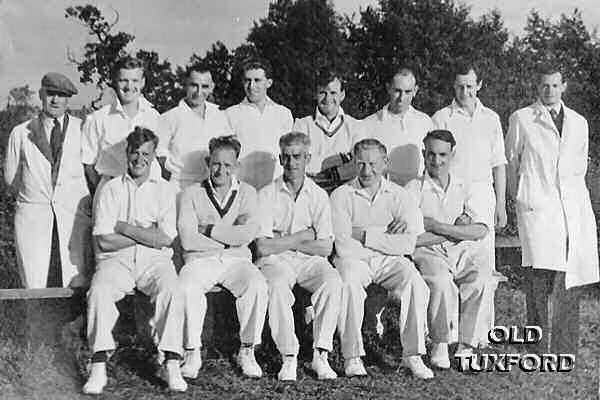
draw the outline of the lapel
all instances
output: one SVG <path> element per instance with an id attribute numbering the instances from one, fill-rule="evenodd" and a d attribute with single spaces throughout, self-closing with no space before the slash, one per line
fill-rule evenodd
<path id="1" fill-rule="evenodd" d="M 534 114 L 534 122 L 537 124 L 542 125 L 545 131 L 551 131 L 556 140 L 560 143 L 561 136 L 556 127 L 550 115 L 546 110 L 539 100 L 535 103 Z M 566 117 L 564 122 L 563 120 L 563 133 L 564 133 L 566 121 Z"/>
<path id="2" fill-rule="evenodd" d="M 40 152 L 47 160 L 52 166 L 53 160 L 51 149 L 45 131 L 41 115 L 39 115 L 31 121 L 28 126 L 29 132 L 28 136 L 30 141 L 37 147 Z"/>

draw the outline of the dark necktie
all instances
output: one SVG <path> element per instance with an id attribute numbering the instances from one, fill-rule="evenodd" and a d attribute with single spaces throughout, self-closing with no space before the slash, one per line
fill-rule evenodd
<path id="1" fill-rule="evenodd" d="M 52 154 L 53 160 L 55 162 L 57 162 L 59 156 L 61 144 L 61 128 L 59 120 L 55 118 L 53 121 L 54 125 L 51 132 L 50 141 L 50 146 Z"/>
<path id="2" fill-rule="evenodd" d="M 551 117 L 559 133 L 559 135 L 562 131 L 562 127 L 563 123 L 560 113 L 556 113 L 558 112 L 553 108 L 549 110 Z"/>

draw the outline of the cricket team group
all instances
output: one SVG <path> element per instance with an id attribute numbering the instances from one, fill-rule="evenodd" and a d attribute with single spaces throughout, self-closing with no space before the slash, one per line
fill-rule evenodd
<path id="1" fill-rule="evenodd" d="M 116 347 L 111 333 L 119 314 L 115 303 L 136 288 L 149 296 L 155 308 L 151 324 L 159 352 L 164 360 L 161 372 L 171 391 L 186 391 L 186 378 L 196 378 L 202 365 L 201 334 L 207 307 L 206 295 L 215 285 L 227 289 L 235 298 L 241 344 L 237 358 L 242 375 L 259 378 L 263 373 L 254 356 L 266 319 L 282 362 L 278 380 L 296 381 L 298 346 L 292 310 L 295 284 L 309 290 L 313 316 L 313 358 L 310 366 L 319 380 L 338 378 L 328 361 L 335 331 L 339 333 L 346 377 L 366 375 L 362 334 L 367 286 L 374 282 L 387 290 L 390 298 L 400 302 L 399 324 L 403 365 L 418 379 L 433 379 L 433 369 L 450 369 L 449 344 L 458 343 L 456 354 L 467 355 L 486 341 L 494 322 L 494 294 L 501 276 L 495 270 L 494 231 L 506 224 L 505 189 L 515 199 L 523 265 L 533 277 L 527 299 L 538 319 L 548 318 L 548 291 L 559 291 L 561 302 L 553 307 L 577 307 L 575 287 L 599 281 L 596 224 L 584 178 L 588 159 L 588 130 L 587 121 L 560 100 L 567 86 L 561 70 L 544 66 L 534 78 L 540 93 L 536 102 L 512 114 L 505 138 L 499 116 L 476 97 L 484 80 L 475 66 L 466 64 L 456 69 L 452 83 L 455 95 L 451 103 L 430 117 L 410 106 L 419 89 L 416 72 L 404 67 L 391 72 L 386 87 L 390 100 L 383 108 L 361 121 L 349 116 L 341 107 L 345 94 L 345 79 L 331 70 L 317 75 L 315 113 L 295 120 L 289 109 L 273 101 L 267 93 L 274 81 L 270 65 L 265 60 L 249 59 L 243 65 L 244 100 L 225 110 L 208 101 L 215 87 L 209 69 L 189 68 L 185 83 L 185 96 L 174 109 L 160 115 L 142 95 L 145 68 L 141 61 L 127 56 L 115 62 L 112 78 L 115 100 L 82 120 L 67 114 L 68 101 L 78 90 L 62 73 L 46 73 L 40 84 L 41 112 L 11 132 L 5 157 L 4 179 L 16 195 L 14 230 L 19 272 L 24 288 L 87 287 L 87 334 L 92 354 L 90 375 L 82 391 L 98 395 L 107 384 L 106 362 Z M 420 358 L 429 353 L 429 367 Z"/>

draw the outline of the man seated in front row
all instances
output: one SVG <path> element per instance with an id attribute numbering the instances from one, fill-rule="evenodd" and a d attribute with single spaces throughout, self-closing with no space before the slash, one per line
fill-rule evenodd
<path id="1" fill-rule="evenodd" d="M 208 179 L 187 187 L 182 193 L 178 226 L 186 262 L 180 273 L 180 281 L 185 293 L 185 339 L 186 355 L 182 371 L 185 377 L 195 378 L 202 364 L 200 350 L 202 329 L 207 307 L 206 294 L 216 284 L 229 290 L 235 296 L 239 322 L 241 346 L 237 359 L 244 375 L 251 377 L 260 377 L 262 372 L 254 357 L 254 346 L 260 343 L 267 306 L 267 284 L 263 276 L 251 260 L 251 253 L 247 246 L 254 238 L 258 230 L 257 209 L 257 194 L 253 187 L 237 180 L 233 173 L 237 167 L 241 145 L 234 136 L 223 136 L 210 139 L 207 162 L 210 175 Z"/>
<path id="2" fill-rule="evenodd" d="M 433 366 L 443 369 L 450 368 L 448 344 L 458 341 L 459 345 L 456 354 L 472 354 L 472 349 L 485 341 L 488 331 L 493 327 L 493 302 L 497 281 L 488 268 L 488 252 L 481 242 L 489 229 L 486 223 L 485 213 L 477 210 L 472 187 L 454 174 L 449 174 L 449 168 L 454 156 L 455 139 L 449 130 L 433 130 L 424 139 L 425 148 L 424 155 L 426 170 L 424 175 L 408 183 L 406 187 L 415 197 L 423 213 L 426 232 L 417 238 L 417 247 L 413 259 L 430 290 L 428 313 L 429 333 L 431 340 L 430 358 Z"/>
<path id="3" fill-rule="evenodd" d="M 434 373 L 422 362 L 421 355 L 425 353 L 426 316 L 429 294 L 427 285 L 413 264 L 406 256 L 414 253 L 417 236 L 424 232 L 422 215 L 412 196 L 404 188 L 385 179 L 382 175 L 387 166 L 387 152 L 385 146 L 376 139 L 364 139 L 355 144 L 353 152 L 358 174 L 357 178 L 341 186 L 331 194 L 332 215 L 335 237 L 336 256 L 334 263 L 342 278 L 344 286 L 344 294 L 338 327 L 340 335 L 342 352 L 345 359 L 345 375 L 350 376 L 367 375 L 360 357 L 365 355 L 361 333 L 364 314 L 364 303 L 367 295 L 365 289 L 371 282 L 381 285 L 402 303 L 399 323 L 403 355 L 403 365 L 411 370 L 415 378 L 430 379 Z"/>
<path id="4" fill-rule="evenodd" d="M 280 162 L 284 170 L 283 175 L 259 192 L 259 198 L 262 208 L 259 233 L 256 242 L 259 259 L 257 263 L 268 281 L 269 291 L 268 319 L 272 337 L 283 359 L 283 364 L 277 379 L 284 381 L 296 381 L 299 344 L 294 332 L 294 320 L 291 308 L 295 301 L 292 289 L 296 283 L 312 293 L 311 300 L 315 316 L 313 323 L 314 352 L 311 367 L 320 379 L 335 379 L 337 375 L 329 365 L 327 357 L 333 347 L 332 343 L 338 317 L 342 295 L 342 285 L 339 273 L 326 261 L 332 250 L 333 236 L 330 206 L 327 194 L 305 175 L 306 166 L 310 159 L 310 139 L 305 133 L 291 132 L 279 138 Z"/>
<path id="5" fill-rule="evenodd" d="M 164 352 L 165 362 L 163 371 L 170 390 L 185 391 L 188 387 L 181 375 L 179 362 L 182 344 L 184 298 L 171 257 L 173 252 L 169 247 L 177 233 L 175 224 L 176 220 L 175 195 L 169 183 L 158 176 L 150 175 L 150 167 L 155 160 L 158 137 L 149 129 L 137 127 L 126 139 L 127 173 L 108 181 L 98 192 L 93 233 L 97 246 L 97 265 L 88 294 L 88 315 L 87 330 L 89 343 L 93 351 L 91 374 L 83 389 L 86 394 L 100 394 L 107 382 L 106 363 L 109 354 L 115 350 L 115 344 L 111 332 L 119 316 L 115 303 L 136 287 L 148 296 L 155 305 L 155 314 L 150 322 L 158 340 L 158 350 Z"/>

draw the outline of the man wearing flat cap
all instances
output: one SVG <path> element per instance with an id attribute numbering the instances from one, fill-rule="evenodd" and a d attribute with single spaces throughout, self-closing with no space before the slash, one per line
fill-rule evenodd
<path id="1" fill-rule="evenodd" d="M 4 179 L 16 195 L 15 228 L 16 251 L 20 276 L 25 288 L 59 287 L 88 287 L 90 269 L 92 264 L 90 196 L 80 158 L 81 146 L 81 120 L 66 113 L 69 98 L 78 91 L 67 77 L 58 73 L 48 73 L 43 77 L 39 94 L 42 104 L 42 110 L 36 117 L 17 126 L 10 134 L 4 168 Z"/>

